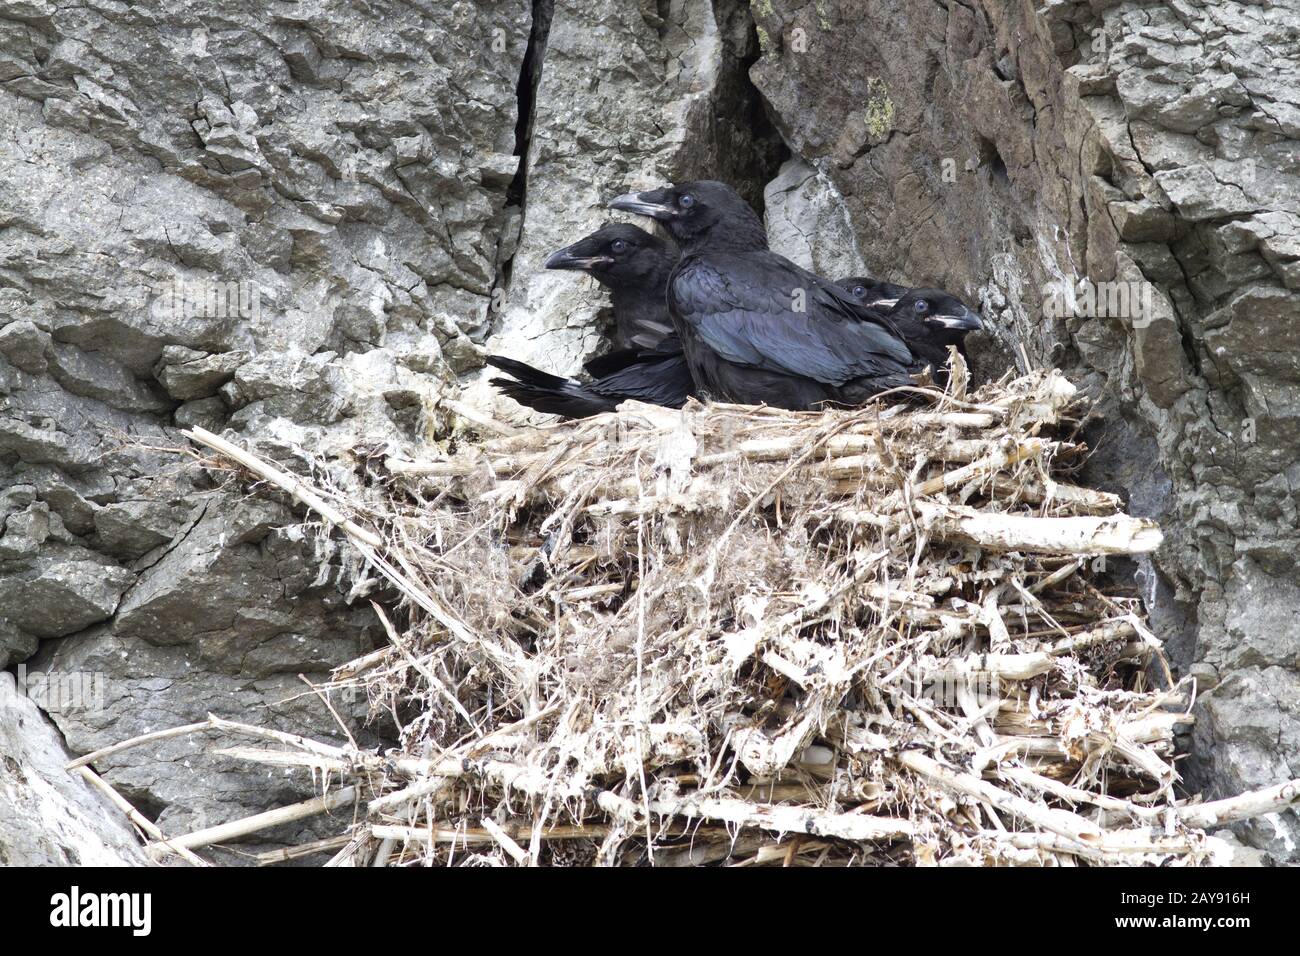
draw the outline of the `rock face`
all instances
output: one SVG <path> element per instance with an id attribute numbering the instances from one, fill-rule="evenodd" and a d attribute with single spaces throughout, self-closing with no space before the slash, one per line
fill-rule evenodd
<path id="1" fill-rule="evenodd" d="M 864 262 L 886 278 L 947 287 L 977 301 L 996 326 L 977 350 L 978 371 L 996 374 L 1021 342 L 1033 362 L 1058 364 L 1100 400 L 1090 479 L 1129 496 L 1131 512 L 1160 518 L 1168 542 L 1138 575 L 1179 672 L 1198 676 L 1198 723 L 1187 769 L 1190 787 L 1221 795 L 1300 776 L 1300 538 L 1296 518 L 1300 449 L 1296 434 L 1300 402 L 1300 168 L 1295 165 L 1300 111 L 1300 16 L 1293 6 L 1183 0 L 1164 2 L 933 3 L 916 0 L 775 0 L 753 4 L 765 53 L 751 72 L 798 164 L 786 179 L 822 176 L 826 184 L 800 200 L 808 224 L 823 222 L 825 203 L 839 204 L 855 232 Z M 1295 860 L 1300 824 L 1289 814 L 1242 828 L 1242 837 L 1282 858 Z M 1100 292 L 1077 316 L 1052 306 L 1062 282 L 1079 293 Z M 1150 306 L 1114 309 L 1121 283 L 1147 283 Z"/>
<path id="2" fill-rule="evenodd" d="M 145 856 L 128 821 L 102 794 L 64 767 L 70 756 L 34 701 L 23 692 L 12 674 L 0 672 L 0 866 L 129 866 L 145 864 Z"/>
<path id="3" fill-rule="evenodd" d="M 98 706 L 48 709 L 75 752 L 217 713 L 331 739 L 342 732 L 306 684 L 381 639 L 376 622 L 325 536 L 301 532 L 288 508 L 235 492 L 176 455 L 183 427 L 225 429 L 290 469 L 305 470 L 307 448 L 337 462 L 322 479 L 346 487 L 377 449 L 439 440 L 457 425 L 445 395 L 518 416 L 478 375 L 485 347 L 567 374 L 602 346 L 605 298 L 589 280 L 540 268 L 547 254 L 613 218 L 603 204 L 614 193 L 696 177 L 732 180 L 765 212 L 774 248 L 832 278 L 858 273 L 948 288 L 979 304 L 991 328 L 971 344 L 977 374 L 995 375 L 1020 358 L 1059 365 L 1099 400 L 1090 478 L 1165 525 L 1168 544 L 1136 574 L 1179 671 L 1199 678 L 1199 721 L 1186 766 L 1190 785 L 1219 795 L 1300 775 L 1300 578 L 1296 502 L 1300 473 L 1300 169 L 1300 17 L 1290 7 L 1215 0 L 1049 0 L 1040 4 L 945 0 L 462 0 L 433 4 L 310 2 L 271 12 L 252 2 L 100 4 L 88 9 L 0 1 L 0 191 L 0 667 L 25 661 L 34 675 L 103 679 Z M 208 755 L 221 740 L 180 738 L 108 760 L 98 770 L 168 832 L 182 832 L 302 797 L 307 782 Z M 1240 829 L 1244 841 L 1293 860 L 1300 827 L 1291 816 Z M 387 730 L 357 727 L 362 701 L 333 701 L 363 742 Z"/>
<path id="4" fill-rule="evenodd" d="M 0 554 L 0 665 L 23 660 L 44 680 L 86 674 L 106 687 L 98 706 L 50 710 L 71 747 L 79 752 L 216 713 L 337 739 L 341 730 L 304 682 L 371 647 L 377 625 L 363 600 L 353 609 L 335 551 L 299 533 L 288 509 L 225 491 L 166 449 L 185 446 L 177 426 L 230 427 L 291 468 L 302 447 L 336 452 L 345 483 L 354 446 L 416 441 L 438 425 L 434 402 L 456 375 L 480 363 L 470 336 L 482 337 L 503 249 L 512 248 L 519 224 L 508 191 L 517 171 L 517 87 L 532 28 L 528 0 L 426 4 L 314 2 L 269 11 L 261 4 L 144 3 L 75 9 L 39 1 L 0 4 L 0 124 L 7 146 L 0 156 Z M 103 763 L 105 777 L 173 834 L 301 797 L 311 785 L 298 777 L 268 779 L 206 754 L 217 740 L 180 738 Z"/>

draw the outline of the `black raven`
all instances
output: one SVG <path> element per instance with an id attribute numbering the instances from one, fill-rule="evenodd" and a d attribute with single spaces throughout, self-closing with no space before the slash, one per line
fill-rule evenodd
<path id="1" fill-rule="evenodd" d="M 897 328 L 882 312 L 863 306 L 846 291 L 768 250 L 762 219 L 731 187 L 717 181 L 699 181 L 618 197 L 609 206 L 654 218 L 664 225 L 683 253 L 668 281 L 668 307 L 697 387 L 703 394 L 722 400 L 800 410 L 831 404 L 858 405 L 883 390 L 910 384 L 916 360 Z"/>
<path id="2" fill-rule="evenodd" d="M 515 376 L 516 380 L 493 378 L 491 382 L 520 403 L 538 410 L 574 418 L 612 410 L 628 398 L 674 408 L 681 407 L 691 390 L 691 382 L 679 339 L 673 334 L 653 350 L 619 350 L 589 361 L 584 367 L 593 380 L 585 383 L 544 373 L 519 362 L 495 356 L 488 357 L 488 363 Z M 895 287 L 899 296 L 885 314 L 907 344 L 915 359 L 907 372 L 917 373 L 930 366 L 941 388 L 947 381 L 948 345 L 961 347 L 967 332 L 981 328 L 979 317 L 952 295 L 937 289 Z M 856 290 L 864 288 L 861 277 L 836 281 L 861 299 Z"/>
<path id="3" fill-rule="evenodd" d="M 691 376 L 667 311 L 665 287 L 677 252 L 667 243 L 630 224 L 610 224 L 550 256 L 547 268 L 587 271 L 611 290 L 616 326 L 616 350 L 584 363 L 589 382 L 552 375 L 518 361 L 498 356 L 487 356 L 487 363 L 515 377 L 489 380 L 518 403 L 543 412 L 575 419 L 613 410 L 626 399 L 679 408 L 694 390 Z"/>
<path id="4" fill-rule="evenodd" d="M 892 308 L 898 299 L 909 291 L 909 287 L 903 286 L 866 276 L 859 276 L 837 280 L 836 284 L 852 294 L 854 298 L 866 305 L 882 308 Z"/>
<path id="5" fill-rule="evenodd" d="M 653 348 L 674 331 L 666 310 L 664 294 L 669 276 L 677 259 L 677 253 L 668 243 L 631 224 L 610 223 L 572 244 L 553 253 L 544 264 L 547 269 L 585 271 L 610 290 L 616 325 L 614 344 L 615 350 Z"/>
<path id="6" fill-rule="evenodd" d="M 851 277 L 839 280 L 836 284 L 848 291 L 857 299 L 877 309 L 884 309 L 895 326 L 900 332 L 920 365 L 930 365 L 934 370 L 936 382 L 942 386 L 947 379 L 948 346 L 956 346 L 965 357 L 964 341 L 967 333 L 982 329 L 980 317 L 954 296 L 942 290 L 931 288 L 909 288 L 866 277 Z"/>

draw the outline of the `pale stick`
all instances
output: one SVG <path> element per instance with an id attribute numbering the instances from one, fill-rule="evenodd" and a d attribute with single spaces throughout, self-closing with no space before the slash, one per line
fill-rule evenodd
<path id="1" fill-rule="evenodd" d="M 356 801 L 359 792 L 357 786 L 348 786 L 329 795 L 278 808 L 193 832 L 170 840 L 166 843 L 153 843 L 148 848 L 152 854 L 161 854 L 179 848 L 191 849 L 229 841 L 280 825 L 330 812 Z"/>

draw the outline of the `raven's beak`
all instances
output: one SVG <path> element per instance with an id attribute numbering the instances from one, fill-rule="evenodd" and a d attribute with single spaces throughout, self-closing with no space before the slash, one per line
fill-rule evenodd
<path id="1" fill-rule="evenodd" d="M 552 254 L 545 262 L 546 269 L 586 271 L 596 266 L 608 264 L 611 260 L 604 256 L 585 256 L 574 254 L 572 245 L 559 250 Z"/>
<path id="2" fill-rule="evenodd" d="M 675 210 L 673 206 L 653 201 L 654 191 L 645 193 L 629 193 L 617 197 L 608 203 L 609 208 L 626 211 L 660 220 L 669 219 L 675 217 Z"/>
<path id="3" fill-rule="evenodd" d="M 978 331 L 983 328 L 980 316 L 968 309 L 963 307 L 960 313 L 952 315 L 931 315 L 926 320 L 950 329 L 960 331 Z"/>
<path id="4" fill-rule="evenodd" d="M 886 299 L 871 300 L 868 304 L 875 308 L 887 310 L 891 309 L 897 304 L 898 299 L 884 298 Z"/>

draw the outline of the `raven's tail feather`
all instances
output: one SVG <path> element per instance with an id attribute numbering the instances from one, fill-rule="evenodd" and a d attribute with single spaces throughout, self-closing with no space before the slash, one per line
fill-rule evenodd
<path id="1" fill-rule="evenodd" d="M 497 355 L 487 355 L 486 360 L 487 364 L 507 373 L 527 385 L 548 389 L 559 389 L 568 384 L 575 384 L 572 380 L 550 374 L 516 360 Z M 505 380 L 493 379 L 493 384 Z"/>
<path id="2" fill-rule="evenodd" d="M 566 418 L 580 418 L 615 410 L 619 401 L 599 394 L 576 381 L 547 373 L 521 362 L 492 354 L 486 358 L 487 363 L 512 375 L 513 379 L 494 377 L 488 381 L 518 403 L 540 412 L 559 415 Z"/>

